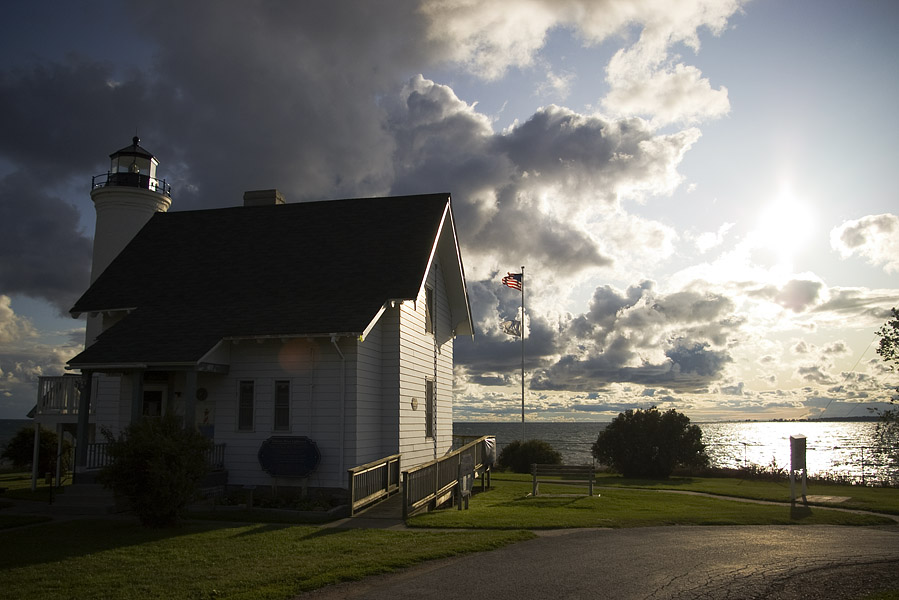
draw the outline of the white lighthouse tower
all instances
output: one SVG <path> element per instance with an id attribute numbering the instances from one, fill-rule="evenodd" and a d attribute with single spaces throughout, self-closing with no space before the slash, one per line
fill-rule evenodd
<path id="1" fill-rule="evenodd" d="M 157 178 L 158 159 L 140 145 L 140 139 L 135 135 L 131 145 L 112 153 L 110 169 L 106 174 L 93 177 L 91 195 L 96 211 L 96 218 L 91 275 L 91 285 L 155 213 L 167 211 L 171 204 L 170 187 L 165 181 Z M 88 315 L 85 346 L 90 346 L 104 328 L 101 315 Z"/>

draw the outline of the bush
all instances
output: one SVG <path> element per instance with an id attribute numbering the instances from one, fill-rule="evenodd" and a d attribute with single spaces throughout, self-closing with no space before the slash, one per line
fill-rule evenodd
<path id="1" fill-rule="evenodd" d="M 8 443 L 0 458 L 11 461 L 14 467 L 21 469 L 32 464 L 33 460 L 34 436 L 34 426 L 26 426 L 19 430 Z M 53 431 L 41 427 L 38 469 L 39 474 L 55 473 L 58 441 L 58 435 Z M 64 439 L 62 449 L 62 468 L 67 471 L 70 466 L 71 450 L 72 446 L 70 442 Z"/>
<path id="2" fill-rule="evenodd" d="M 503 470 L 510 470 L 517 473 L 531 473 L 531 464 L 535 463 L 544 464 L 561 464 L 562 460 L 561 455 L 547 442 L 540 440 L 530 440 L 523 443 L 516 439 L 503 448 L 498 459 L 498 467 Z"/>
<path id="3" fill-rule="evenodd" d="M 107 451 L 111 464 L 100 471 L 98 479 L 103 484 L 128 500 L 131 508 L 146 527 L 163 527 L 175 525 L 187 505 L 196 495 L 199 483 L 209 469 L 206 454 L 212 443 L 197 431 L 183 428 L 179 417 L 167 415 L 160 419 L 146 418 L 131 425 L 117 439 L 107 430 L 102 431 L 108 442 Z"/>
<path id="4" fill-rule="evenodd" d="M 593 455 L 599 461 L 626 477 L 668 478 L 676 467 L 703 467 L 708 465 L 700 427 L 690 424 L 689 418 L 673 409 L 662 413 L 655 407 L 645 410 L 629 410 L 618 415 L 599 435 L 592 448 Z"/>

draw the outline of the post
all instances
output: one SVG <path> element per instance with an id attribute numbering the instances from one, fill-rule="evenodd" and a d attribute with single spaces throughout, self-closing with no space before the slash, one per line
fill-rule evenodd
<path id="1" fill-rule="evenodd" d="M 90 403 L 92 392 L 93 371 L 87 370 L 82 370 L 82 383 L 78 406 L 78 418 L 76 432 L 75 461 L 73 483 L 77 475 L 86 471 L 87 462 L 88 440 L 89 423 Z"/>
<path id="2" fill-rule="evenodd" d="M 790 479 L 791 502 L 795 502 L 796 498 L 795 481 L 795 472 L 801 469 L 801 494 L 804 500 L 807 493 L 806 442 L 806 437 L 802 435 L 790 436 L 791 454 Z"/>
<path id="3" fill-rule="evenodd" d="M 131 410 L 130 423 L 134 424 L 138 422 L 142 416 L 143 402 L 143 377 L 144 371 L 140 369 L 136 369 L 131 372 L 132 382 L 132 389 Z"/>
<path id="4" fill-rule="evenodd" d="M 407 521 L 408 517 L 409 479 L 408 476 L 408 472 L 401 472 L 402 484 L 402 516 L 404 523 Z"/>
<path id="5" fill-rule="evenodd" d="M 192 430 L 196 428 L 196 405 L 197 383 L 198 376 L 196 368 L 190 368 L 185 375 L 186 380 L 185 385 L 184 420 L 183 425 L 185 429 Z"/>
<path id="6" fill-rule="evenodd" d="M 521 392 L 522 400 L 521 408 L 522 430 L 522 443 L 526 442 L 525 415 L 525 337 L 526 333 L 525 320 L 524 286 L 525 288 L 524 265 L 521 268 L 521 355 Z"/>
<path id="7" fill-rule="evenodd" d="M 35 418 L 34 427 L 34 440 L 33 451 L 32 474 L 31 491 L 36 492 L 36 482 L 39 475 L 39 463 L 40 441 L 40 422 Z"/>
<path id="8" fill-rule="evenodd" d="M 56 467 L 55 482 L 56 487 L 61 487 L 61 481 L 62 459 L 64 429 L 62 424 L 57 424 L 56 430 L 57 434 L 57 445 L 55 467 Z"/>

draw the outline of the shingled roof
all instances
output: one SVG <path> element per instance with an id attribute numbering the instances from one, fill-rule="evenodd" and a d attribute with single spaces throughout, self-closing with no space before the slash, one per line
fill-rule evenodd
<path id="1" fill-rule="evenodd" d="M 273 336 L 361 335 L 371 327 L 391 300 L 416 299 L 434 256 L 440 256 L 446 277 L 455 334 L 474 334 L 448 193 L 398 197 L 358 199 L 164 213 L 156 213 L 70 310 L 74 317 L 87 312 L 128 311 L 123 319 L 103 332 L 91 346 L 68 362 L 74 368 L 106 365 L 196 363 L 222 339 Z"/>

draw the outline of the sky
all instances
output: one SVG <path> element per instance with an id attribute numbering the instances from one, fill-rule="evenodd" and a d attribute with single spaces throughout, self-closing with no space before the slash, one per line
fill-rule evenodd
<path id="1" fill-rule="evenodd" d="M 456 421 L 521 419 L 521 344 L 501 330 L 501 322 L 519 318 L 521 294 L 500 284 L 503 275 L 525 268 L 525 405 L 527 420 L 607 421 L 628 408 L 676 408 L 694 421 L 859 416 L 886 405 L 898 380 L 876 353 L 876 331 L 899 303 L 899 205 L 894 178 L 898 160 L 899 4 L 891 0 L 751 0 L 528 0 L 501 2 L 463 0 L 287 2 L 157 0 L 151 3 L 75 2 L 7 2 L 0 33 L 0 418 L 23 418 L 35 403 L 37 375 L 58 375 L 83 344 L 84 324 L 67 313 L 88 284 L 95 213 L 89 195 L 91 176 L 106 173 L 110 153 L 129 144 L 135 133 L 160 162 L 159 175 L 172 185 L 172 211 L 241 205 L 245 190 L 278 188 L 289 202 L 449 191 L 451 195 L 477 335 L 455 340 L 454 417 Z"/>

